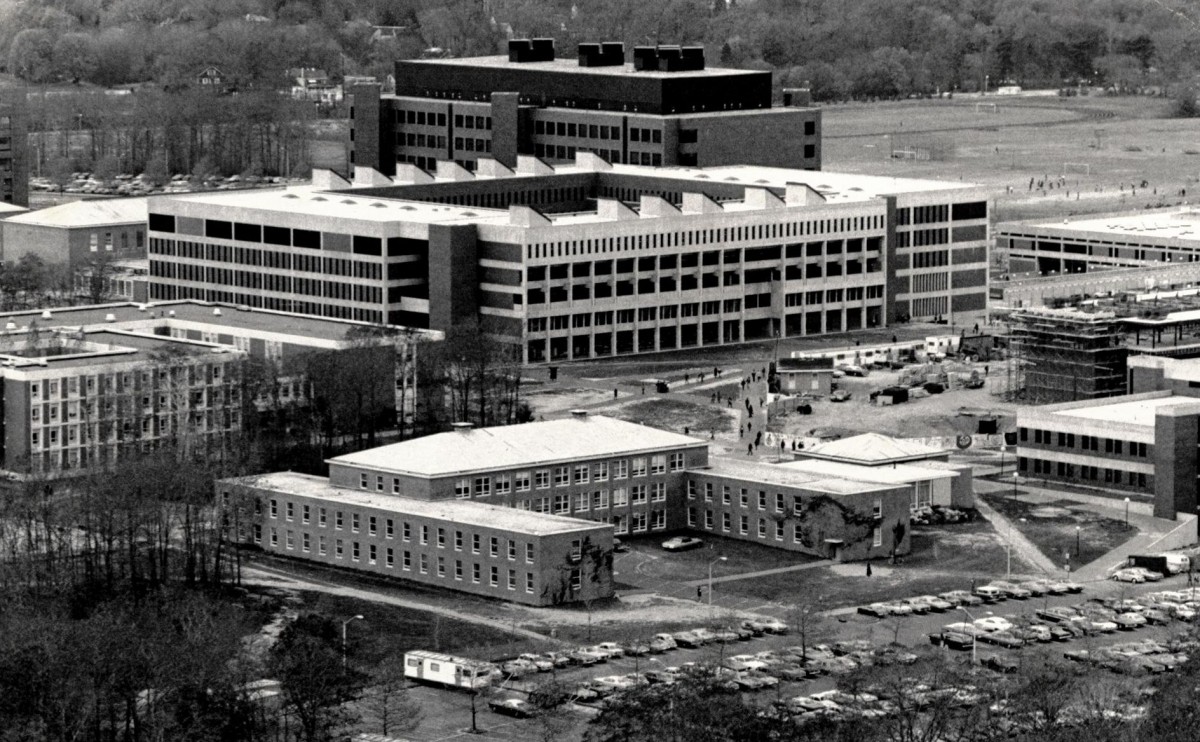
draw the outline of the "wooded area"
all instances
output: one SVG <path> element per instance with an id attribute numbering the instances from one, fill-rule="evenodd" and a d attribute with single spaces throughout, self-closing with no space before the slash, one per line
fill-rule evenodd
<path id="1" fill-rule="evenodd" d="M 1029 86 L 1058 86 L 1080 80 L 1126 88 L 1189 80 L 1200 67 L 1200 19 L 1195 5 L 1181 0 L 967 0 L 715 0 L 397 0 L 0 0 L 0 60 L 7 60 L 9 72 L 31 82 L 84 81 L 106 86 L 152 81 L 170 87 L 186 86 L 207 65 L 217 65 L 237 89 L 283 86 L 288 67 L 319 67 L 333 74 L 390 74 L 393 59 L 437 53 L 459 56 L 498 53 L 507 37 L 550 36 L 558 40 L 560 54 L 571 55 L 577 41 L 622 40 L 628 45 L 663 43 L 704 44 L 712 64 L 778 69 L 783 86 L 811 80 L 817 100 L 886 97 L 975 89 L 1007 82 Z"/>

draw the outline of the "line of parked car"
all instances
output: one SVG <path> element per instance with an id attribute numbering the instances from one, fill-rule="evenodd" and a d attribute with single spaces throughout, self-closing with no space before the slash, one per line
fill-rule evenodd
<path id="1" fill-rule="evenodd" d="M 934 612 L 944 612 L 959 608 L 995 603 L 1008 599 L 1025 599 L 1050 595 L 1078 594 L 1084 590 L 1083 585 L 1073 582 L 1048 579 L 1039 579 L 1016 583 L 1005 581 L 996 581 L 976 588 L 972 591 L 962 590 L 953 590 L 934 595 L 922 595 L 894 601 L 877 602 L 857 608 L 860 614 L 883 618 L 893 616 L 922 615 Z"/>
<path id="2" fill-rule="evenodd" d="M 1140 641 L 1117 644 L 1094 650 L 1081 649 L 1065 651 L 1064 655 L 1067 659 L 1123 674 L 1157 674 L 1173 671 L 1188 660 L 1190 655 L 1200 647 L 1200 643 L 1193 640 L 1173 640 L 1166 643 L 1146 639 Z"/>

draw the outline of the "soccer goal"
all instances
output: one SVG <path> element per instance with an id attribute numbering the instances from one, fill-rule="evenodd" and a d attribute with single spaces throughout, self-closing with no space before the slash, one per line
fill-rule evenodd
<path id="1" fill-rule="evenodd" d="M 1063 175 L 1072 174 L 1077 174 L 1090 175 L 1090 163 L 1066 162 L 1063 165 Z"/>
<path id="2" fill-rule="evenodd" d="M 998 107 L 996 103 L 992 102 L 975 102 L 975 113 L 989 113 L 994 114 L 998 112 Z"/>

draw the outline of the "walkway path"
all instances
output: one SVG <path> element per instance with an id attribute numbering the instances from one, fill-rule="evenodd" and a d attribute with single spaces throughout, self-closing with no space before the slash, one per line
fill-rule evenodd
<path id="1" fill-rule="evenodd" d="M 718 577 L 713 577 L 712 584 L 718 584 L 727 583 L 773 575 L 807 570 L 831 566 L 834 562 L 823 560 L 758 571 Z M 705 578 L 682 583 L 690 587 L 705 586 L 710 582 Z"/>
<path id="2" fill-rule="evenodd" d="M 513 623 L 478 616 L 439 606 L 429 602 L 401 598 L 379 590 L 372 590 L 350 587 L 309 577 L 299 578 L 284 571 L 258 565 L 242 567 L 242 583 L 291 590 L 306 590 L 390 605 L 436 614 L 531 639 L 542 641 L 553 641 L 544 634 L 517 627 Z"/>
<path id="3" fill-rule="evenodd" d="M 1060 567 L 1056 565 L 1030 541 L 1006 518 L 989 506 L 982 499 L 977 497 L 975 504 L 980 513 L 992 523 L 1003 546 L 1007 547 L 1010 541 L 1012 550 L 1017 553 L 1020 557 L 1040 571 L 1050 574 L 1060 571 Z M 976 487 L 977 491 L 989 491 L 988 488 L 980 488 L 985 482 L 977 482 Z"/>

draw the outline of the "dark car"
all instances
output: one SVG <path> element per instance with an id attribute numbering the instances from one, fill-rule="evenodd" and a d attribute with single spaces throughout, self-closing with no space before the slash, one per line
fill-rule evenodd
<path id="1" fill-rule="evenodd" d="M 979 635 L 979 641 L 1007 648 L 1018 648 L 1024 645 L 1024 641 L 1009 632 L 992 632 Z"/>
<path id="2" fill-rule="evenodd" d="M 995 671 L 1003 673 L 1015 673 L 1019 668 L 1019 663 L 1011 658 L 998 655 L 991 655 L 981 659 L 980 664 Z"/>

